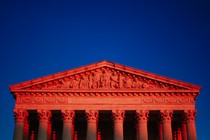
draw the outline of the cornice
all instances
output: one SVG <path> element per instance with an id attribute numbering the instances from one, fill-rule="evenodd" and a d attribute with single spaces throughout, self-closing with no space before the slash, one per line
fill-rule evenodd
<path id="1" fill-rule="evenodd" d="M 132 89 L 134 90 L 128 89 L 119 89 L 121 90 L 115 89 L 98 89 L 94 90 L 82 89 L 73 89 L 75 90 L 62 89 L 46 90 L 48 89 L 35 90 L 27 89 L 21 90 L 17 89 L 19 90 L 12 90 L 12 94 L 17 93 L 23 92 L 26 93 L 126 93 L 124 92 L 129 93 L 195 93 L 199 94 L 200 91 L 198 90 L 140 90 L 142 91 L 138 90 Z"/>

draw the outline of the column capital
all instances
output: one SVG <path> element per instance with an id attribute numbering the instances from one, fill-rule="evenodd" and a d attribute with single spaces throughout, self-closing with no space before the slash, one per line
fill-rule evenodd
<path id="1" fill-rule="evenodd" d="M 185 118 L 187 122 L 195 122 L 196 116 L 196 112 L 198 111 L 194 110 L 184 110 L 184 112 Z"/>
<path id="2" fill-rule="evenodd" d="M 147 122 L 148 120 L 149 115 L 149 111 L 147 110 L 136 110 L 136 114 L 138 122 Z"/>
<path id="3" fill-rule="evenodd" d="M 98 110 L 88 110 L 84 111 L 86 112 L 86 118 L 89 122 L 93 121 L 94 122 L 98 121 Z"/>
<path id="4" fill-rule="evenodd" d="M 75 115 L 75 111 L 73 110 L 61 110 L 62 116 L 63 121 L 68 121 L 72 122 L 74 119 Z"/>
<path id="5" fill-rule="evenodd" d="M 37 110 L 37 111 L 39 118 L 39 120 L 44 121 L 49 121 L 50 117 L 51 119 L 52 114 L 50 110 L 41 109 Z"/>
<path id="6" fill-rule="evenodd" d="M 125 118 L 125 111 L 123 110 L 112 110 L 113 120 L 116 122 L 123 122 Z"/>
<path id="7" fill-rule="evenodd" d="M 17 108 L 13 110 L 14 116 L 16 122 L 23 122 L 24 124 L 24 122 L 28 116 L 28 112 L 26 110 L 18 108 Z"/>
<path id="8" fill-rule="evenodd" d="M 171 122 L 173 111 L 171 110 L 160 110 L 161 118 L 162 122 Z"/>

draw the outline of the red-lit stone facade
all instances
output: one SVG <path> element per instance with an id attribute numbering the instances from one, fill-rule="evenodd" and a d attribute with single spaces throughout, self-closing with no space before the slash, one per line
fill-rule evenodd
<path id="1" fill-rule="evenodd" d="M 13 85 L 9 87 L 16 101 L 15 104 L 14 115 L 15 119 L 14 140 L 88 140 L 165 140 L 196 140 L 196 132 L 195 121 L 196 117 L 195 100 L 200 91 L 201 87 L 196 85 L 191 84 L 143 71 L 107 61 L 103 61 L 97 63 L 66 71 L 25 82 Z"/>

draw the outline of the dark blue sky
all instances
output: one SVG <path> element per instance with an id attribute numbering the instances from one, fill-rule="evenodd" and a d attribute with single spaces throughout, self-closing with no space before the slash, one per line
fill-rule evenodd
<path id="1" fill-rule="evenodd" d="M 200 140 L 210 139 L 208 127 L 210 126 L 210 75 L 210 2 L 201 0 L 177 1 L 173 0 L 161 1 L 152 1 L 90 1 L 54 2 L 50 1 L 46 2 L 30 1 L 18 2 L 4 1 L 0 1 L 0 59 L 1 63 L 0 76 L 0 111 L 2 112 L 0 116 L 0 139 L 8 140 L 12 139 L 14 123 L 13 115 L 12 111 L 14 107 L 14 100 L 8 89 L 9 85 L 51 74 L 104 60 L 107 60 L 133 67 L 202 86 L 202 90 L 196 101 L 197 103 L 196 108 L 198 109 L 197 118 L 197 133 Z"/>

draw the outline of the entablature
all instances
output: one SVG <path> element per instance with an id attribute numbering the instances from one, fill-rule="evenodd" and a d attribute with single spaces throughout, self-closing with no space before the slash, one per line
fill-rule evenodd
<path id="1" fill-rule="evenodd" d="M 95 91 L 87 90 L 76 90 L 72 91 L 64 90 L 52 90 L 48 91 L 38 90 L 16 90 L 15 93 L 13 93 L 15 97 L 18 96 L 44 96 L 42 97 L 49 96 L 89 96 L 102 96 L 100 97 L 109 96 L 113 96 L 117 97 L 126 96 L 136 96 L 134 97 L 143 96 L 160 96 L 165 97 L 163 96 L 170 97 L 189 96 L 196 98 L 198 94 L 198 91 L 196 90 L 192 91 L 194 90 L 168 90 L 170 91 L 162 90 L 157 90 L 151 91 L 153 90 L 147 91 L 129 90 L 93 90 Z"/>

